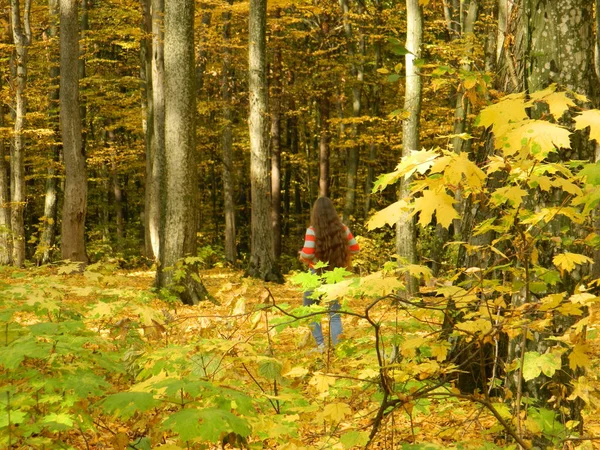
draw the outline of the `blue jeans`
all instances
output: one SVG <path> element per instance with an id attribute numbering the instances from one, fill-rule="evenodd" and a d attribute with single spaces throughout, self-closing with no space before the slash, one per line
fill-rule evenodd
<path id="1" fill-rule="evenodd" d="M 330 322 L 329 327 L 331 339 L 331 345 L 334 346 L 337 344 L 339 335 L 342 333 L 342 327 L 341 316 L 337 312 L 341 307 L 338 301 L 334 299 L 329 306 L 329 314 Z M 310 322 L 311 332 L 318 346 L 324 345 L 324 338 L 320 321 Z M 310 298 L 313 292 L 314 291 L 306 291 L 303 295 L 303 306 L 309 306 L 316 303 L 319 304 L 319 299 Z"/>

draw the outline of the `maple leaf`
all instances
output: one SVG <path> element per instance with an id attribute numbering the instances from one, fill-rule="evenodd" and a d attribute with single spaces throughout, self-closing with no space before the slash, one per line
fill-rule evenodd
<path id="1" fill-rule="evenodd" d="M 310 381 L 311 385 L 315 386 L 318 392 L 322 394 L 328 392 L 330 386 L 335 383 L 335 378 L 322 373 L 323 372 L 316 372 Z"/>
<path id="2" fill-rule="evenodd" d="M 470 160 L 466 152 L 461 152 L 460 154 L 456 155 L 446 169 L 444 175 L 449 184 L 456 185 L 460 184 L 464 177 L 467 187 L 476 190 L 481 190 L 483 183 L 486 178 L 485 174 L 474 162 Z"/>
<path id="3" fill-rule="evenodd" d="M 590 395 L 593 390 L 593 387 L 585 376 L 580 376 L 577 380 L 572 383 L 574 389 L 570 396 L 566 400 L 574 400 L 579 397 L 587 404 L 591 403 L 590 402 Z"/>
<path id="4" fill-rule="evenodd" d="M 575 124 L 575 130 L 581 130 L 590 127 L 590 139 L 594 139 L 598 143 L 600 143 L 600 110 L 596 109 L 581 112 L 579 115 L 574 118 Z"/>
<path id="5" fill-rule="evenodd" d="M 515 207 L 519 206 L 522 202 L 523 197 L 527 195 L 527 191 L 518 186 L 506 186 L 498 189 L 492 194 L 491 201 L 495 206 L 499 206 L 504 203 L 508 202 Z"/>
<path id="6" fill-rule="evenodd" d="M 495 144 L 496 148 L 501 149 L 505 156 L 515 155 L 524 145 L 530 145 L 531 153 L 538 161 L 543 161 L 551 152 L 556 152 L 557 148 L 570 148 L 571 145 L 569 137 L 571 132 L 564 127 L 542 120 L 525 120 L 513 126 L 503 129 L 496 134 Z"/>
<path id="7" fill-rule="evenodd" d="M 403 157 L 399 164 L 397 165 L 396 170 L 400 176 L 404 176 L 406 180 L 416 172 L 423 174 L 429 170 L 439 156 L 439 153 L 433 150 L 413 150 L 408 157 Z"/>
<path id="8" fill-rule="evenodd" d="M 573 348 L 571 352 L 568 357 L 569 361 L 569 365 L 571 369 L 575 370 L 579 367 L 584 368 L 588 367 L 590 361 L 587 354 L 589 350 L 588 344 L 582 343 L 584 344 L 576 344 Z"/>
<path id="9" fill-rule="evenodd" d="M 404 216 L 408 214 L 409 208 L 406 200 L 402 199 L 375 213 L 367 222 L 367 228 L 371 230 L 382 227 L 385 225 L 394 225 Z"/>
<path id="10" fill-rule="evenodd" d="M 476 126 L 480 126 L 487 127 L 492 126 L 497 129 L 512 123 L 519 122 L 528 118 L 525 107 L 524 97 L 524 93 L 517 93 L 508 95 L 495 104 L 488 106 L 482 110 L 476 121 Z"/>
<path id="11" fill-rule="evenodd" d="M 560 370 L 561 366 L 561 360 L 560 355 L 552 353 L 541 354 L 537 352 L 534 351 L 530 352 L 526 352 L 524 356 L 522 375 L 525 381 L 529 381 L 535 379 L 542 373 L 551 378 L 557 370 Z"/>
<path id="12" fill-rule="evenodd" d="M 556 267 L 558 267 L 561 273 L 565 272 L 570 272 L 574 269 L 576 265 L 581 265 L 585 263 L 593 263 L 592 259 L 584 255 L 567 252 L 557 255 L 553 258 L 553 262 Z"/>
<path id="13" fill-rule="evenodd" d="M 445 228 L 449 227 L 453 220 L 459 217 L 458 213 L 453 206 L 456 200 L 445 192 L 428 190 L 423 192 L 422 196 L 415 199 L 413 203 L 414 214 L 419 213 L 419 224 L 425 226 L 431 223 L 433 214 L 435 213 L 437 222 Z"/>
<path id="14" fill-rule="evenodd" d="M 345 433 L 340 437 L 340 441 L 345 449 L 364 447 L 369 441 L 369 433 L 365 431 L 360 432 L 358 431 L 351 431 L 346 433 Z"/>
<path id="15" fill-rule="evenodd" d="M 560 119 L 565 112 L 571 107 L 575 107 L 577 106 L 573 100 L 569 97 L 568 97 L 566 92 L 556 92 L 556 84 L 552 84 L 544 90 L 535 92 L 530 95 L 531 101 L 526 104 L 529 106 L 533 106 L 535 102 L 543 102 L 547 104 L 551 113 L 556 120 Z"/>
<path id="16" fill-rule="evenodd" d="M 600 163 L 594 163 L 592 164 L 586 164 L 579 173 L 579 177 L 580 176 L 584 177 L 586 183 L 596 186 L 600 185 Z M 600 142 L 598 139 L 597 142 Z"/>
<path id="17" fill-rule="evenodd" d="M 348 404 L 339 402 L 341 403 L 333 403 L 326 405 L 323 411 L 323 418 L 329 418 L 332 422 L 337 423 L 344 419 L 348 415 L 352 413 L 351 409 Z"/>

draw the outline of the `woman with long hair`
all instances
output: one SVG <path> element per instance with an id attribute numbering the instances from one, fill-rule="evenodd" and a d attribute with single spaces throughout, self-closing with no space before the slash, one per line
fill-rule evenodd
<path id="1" fill-rule="evenodd" d="M 310 270 L 314 272 L 314 265 L 319 261 L 327 264 L 326 270 L 332 270 L 336 268 L 349 268 L 351 256 L 359 251 L 359 245 L 349 229 L 340 219 L 331 200 L 327 197 L 319 197 L 314 203 L 311 213 L 310 225 L 306 231 L 303 248 L 299 253 L 300 260 L 308 265 Z M 329 305 L 331 346 L 335 346 L 342 331 L 341 317 L 337 312 L 340 308 L 339 302 L 335 300 Z M 314 322 L 310 325 L 312 334 L 320 351 L 325 351 L 325 343 L 320 322 Z M 310 306 L 320 300 L 313 298 L 313 291 L 306 291 L 303 297 L 303 305 Z"/>

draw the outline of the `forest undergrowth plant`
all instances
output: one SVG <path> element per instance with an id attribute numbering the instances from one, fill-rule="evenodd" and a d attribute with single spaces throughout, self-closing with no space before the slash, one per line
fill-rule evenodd
<path id="1" fill-rule="evenodd" d="M 445 274 L 443 281 L 412 302 L 416 308 L 435 308 L 441 315 L 432 325 L 431 336 L 439 343 L 450 344 L 440 361 L 443 367 L 454 366 L 460 375 L 434 394 L 463 398 L 482 405 L 495 417 L 506 435 L 523 447 L 556 445 L 582 436 L 582 407 L 598 410 L 598 392 L 589 392 L 590 380 L 585 371 L 587 364 L 587 332 L 596 325 L 589 320 L 598 303 L 598 282 L 590 265 L 595 263 L 591 256 L 598 249 L 597 209 L 600 198 L 600 164 L 572 159 L 573 155 L 587 155 L 573 143 L 586 142 L 586 133 L 581 132 L 589 126 L 589 138 L 600 142 L 600 111 L 580 109 L 585 99 L 571 92 L 559 92 L 553 86 L 531 95 L 513 94 L 482 110 L 477 123 L 493 133 L 493 148 L 480 168 L 469 154 L 441 148 L 415 151 L 399 163 L 395 171 L 381 176 L 373 189 L 380 190 L 404 177 L 414 177 L 410 195 L 374 215 L 369 225 L 373 228 L 395 223 L 404 211 L 416 215 L 421 226 L 437 224 L 454 230 L 460 241 L 447 243 L 463 248 L 470 265 Z"/>

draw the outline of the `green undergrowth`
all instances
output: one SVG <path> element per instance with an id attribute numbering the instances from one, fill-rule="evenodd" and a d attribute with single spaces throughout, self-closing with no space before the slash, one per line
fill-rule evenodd
<path id="1" fill-rule="evenodd" d="M 244 278 L 231 270 L 202 275 L 209 290 L 219 299 L 221 306 L 209 303 L 190 308 L 160 299 L 151 288 L 152 274 L 119 272 L 109 264 L 94 264 L 81 273 L 67 263 L 48 268 L 17 270 L 0 267 L 0 448 L 71 448 L 198 449 L 225 446 L 237 448 L 361 448 L 375 444 L 393 448 L 419 449 L 458 448 L 516 448 L 506 442 L 506 431 L 494 415 L 493 410 L 510 422 L 511 409 L 500 398 L 493 409 L 457 391 L 452 381 L 459 368 L 447 358 L 451 344 L 449 340 L 430 339 L 433 329 L 444 320 L 440 309 L 398 308 L 397 298 L 386 296 L 402 286 L 391 268 L 359 279 L 340 269 L 324 275 L 298 273 L 284 286 L 267 285 Z M 307 334 L 308 324 L 320 316 L 327 330 L 326 297 L 343 297 L 344 341 L 336 348 L 321 354 L 315 351 Z M 529 432 L 549 435 L 552 443 L 572 435 L 551 410 L 531 405 L 528 410 Z M 302 288 L 316 288 L 324 303 L 310 307 L 300 307 Z M 414 273 L 425 270 L 415 266 Z"/>

